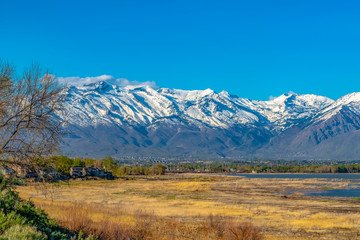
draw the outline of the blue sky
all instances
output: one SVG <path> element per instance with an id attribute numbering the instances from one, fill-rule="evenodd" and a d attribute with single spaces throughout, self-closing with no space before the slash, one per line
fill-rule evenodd
<path id="1" fill-rule="evenodd" d="M 360 91 L 360 1 L 318 1 L 296 0 L 290 1 L 264 0 L 240 1 L 195 1 L 142 1 L 132 0 L 106 1 L 77 0 L 25 1 L 1 1 L 0 28 L 0 57 L 14 64 L 20 70 L 34 62 L 41 64 L 59 77 L 112 75 L 117 78 L 125 78 L 131 81 L 154 81 L 161 87 L 188 89 L 203 89 L 210 88 L 219 92 L 224 89 L 233 94 L 252 99 L 265 100 L 289 91 L 323 95 L 336 99 L 348 93 Z"/>

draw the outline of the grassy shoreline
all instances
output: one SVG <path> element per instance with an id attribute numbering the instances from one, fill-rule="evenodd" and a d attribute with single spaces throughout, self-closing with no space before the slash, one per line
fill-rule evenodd
<path id="1" fill-rule="evenodd" d="M 82 209 L 82 214 L 92 221 L 100 225 L 104 222 L 132 226 L 140 219 L 156 218 L 158 223 L 163 222 L 176 226 L 178 233 L 173 233 L 176 239 L 183 239 L 179 236 L 190 233 L 186 229 L 193 229 L 207 222 L 210 215 L 230 220 L 234 223 L 250 222 L 259 229 L 265 235 L 265 239 L 353 239 L 360 238 L 360 201 L 352 198 L 311 197 L 303 195 L 300 191 L 287 196 L 287 189 L 321 189 L 322 185 L 333 189 L 346 187 L 347 183 L 334 182 L 329 179 L 273 179 L 242 178 L 217 174 L 168 174 L 163 176 L 131 176 L 130 180 L 121 179 L 110 181 L 72 181 L 66 184 L 48 184 L 43 187 L 38 184 L 31 184 L 27 186 L 20 186 L 16 189 L 24 199 L 30 199 L 39 207 L 64 226 L 70 221 L 69 212 L 74 212 L 74 209 Z M 158 231 L 167 232 L 166 228 Z"/>

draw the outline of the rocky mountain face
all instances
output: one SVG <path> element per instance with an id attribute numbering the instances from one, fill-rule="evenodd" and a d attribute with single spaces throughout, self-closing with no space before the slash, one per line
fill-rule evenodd
<path id="1" fill-rule="evenodd" d="M 210 89 L 190 91 L 162 88 L 153 88 L 142 84 L 122 86 L 113 81 L 105 79 L 97 82 L 75 86 L 68 86 L 63 93 L 66 97 L 65 110 L 57 115 L 66 120 L 64 143 L 61 147 L 64 155 L 76 156 L 103 157 L 108 154 L 117 157 L 160 157 L 218 159 L 223 157 L 236 159 L 261 158 L 286 159 L 360 159 L 360 93 L 352 93 L 335 101 L 325 97 L 313 95 L 298 95 L 294 93 L 287 93 L 268 101 L 255 101 L 231 95 L 225 91 L 217 93 Z"/>

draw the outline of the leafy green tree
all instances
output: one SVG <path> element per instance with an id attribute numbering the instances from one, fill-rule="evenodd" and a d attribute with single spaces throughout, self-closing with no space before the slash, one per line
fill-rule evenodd
<path id="1" fill-rule="evenodd" d="M 114 176 L 120 177 L 124 177 L 130 175 L 131 173 L 131 168 L 128 166 L 116 166 L 113 171 Z"/>
<path id="2" fill-rule="evenodd" d="M 96 165 L 95 164 L 95 160 L 93 159 L 86 158 L 84 160 L 86 168 L 87 167 Z"/>
<path id="3" fill-rule="evenodd" d="M 56 161 L 56 170 L 64 174 L 68 175 L 70 172 L 70 168 L 73 166 L 74 162 L 74 161 L 66 156 L 56 156 L 58 157 L 54 157 Z"/>
<path id="4" fill-rule="evenodd" d="M 161 164 L 156 164 L 152 165 L 149 169 L 149 174 L 156 175 L 163 175 L 165 174 L 166 166 L 165 166 Z"/>
<path id="5" fill-rule="evenodd" d="M 73 161 L 73 166 L 85 167 L 85 163 L 82 159 L 78 158 L 75 158 Z"/>
<path id="6" fill-rule="evenodd" d="M 113 167 L 116 163 L 116 160 L 110 156 L 106 156 L 106 157 L 103 161 L 103 166 L 106 172 L 107 171 L 112 171 Z"/>
<path id="7" fill-rule="evenodd" d="M 131 169 L 131 173 L 135 175 L 144 175 L 145 173 L 145 168 L 141 166 L 136 166 Z"/>

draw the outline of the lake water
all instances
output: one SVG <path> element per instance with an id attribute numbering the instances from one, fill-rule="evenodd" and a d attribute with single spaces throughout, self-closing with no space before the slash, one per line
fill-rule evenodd
<path id="1" fill-rule="evenodd" d="M 249 178 L 270 178 L 293 179 L 327 179 L 332 180 L 338 182 L 347 182 L 347 183 L 351 182 L 346 189 L 322 189 L 319 191 L 309 192 L 308 190 L 303 194 L 306 196 L 313 196 L 336 197 L 347 197 L 360 198 L 360 174 L 229 174 L 227 175 Z M 291 190 L 286 194 L 292 194 L 293 192 Z"/>
<path id="2" fill-rule="evenodd" d="M 248 178 L 279 178 L 300 179 L 314 179 L 318 178 L 323 179 L 331 179 L 338 180 L 336 179 L 342 180 L 340 179 L 347 180 L 359 180 L 360 182 L 360 174 L 309 174 L 291 174 L 286 173 L 282 174 L 229 174 L 227 175 L 236 176 L 240 176 Z"/>

